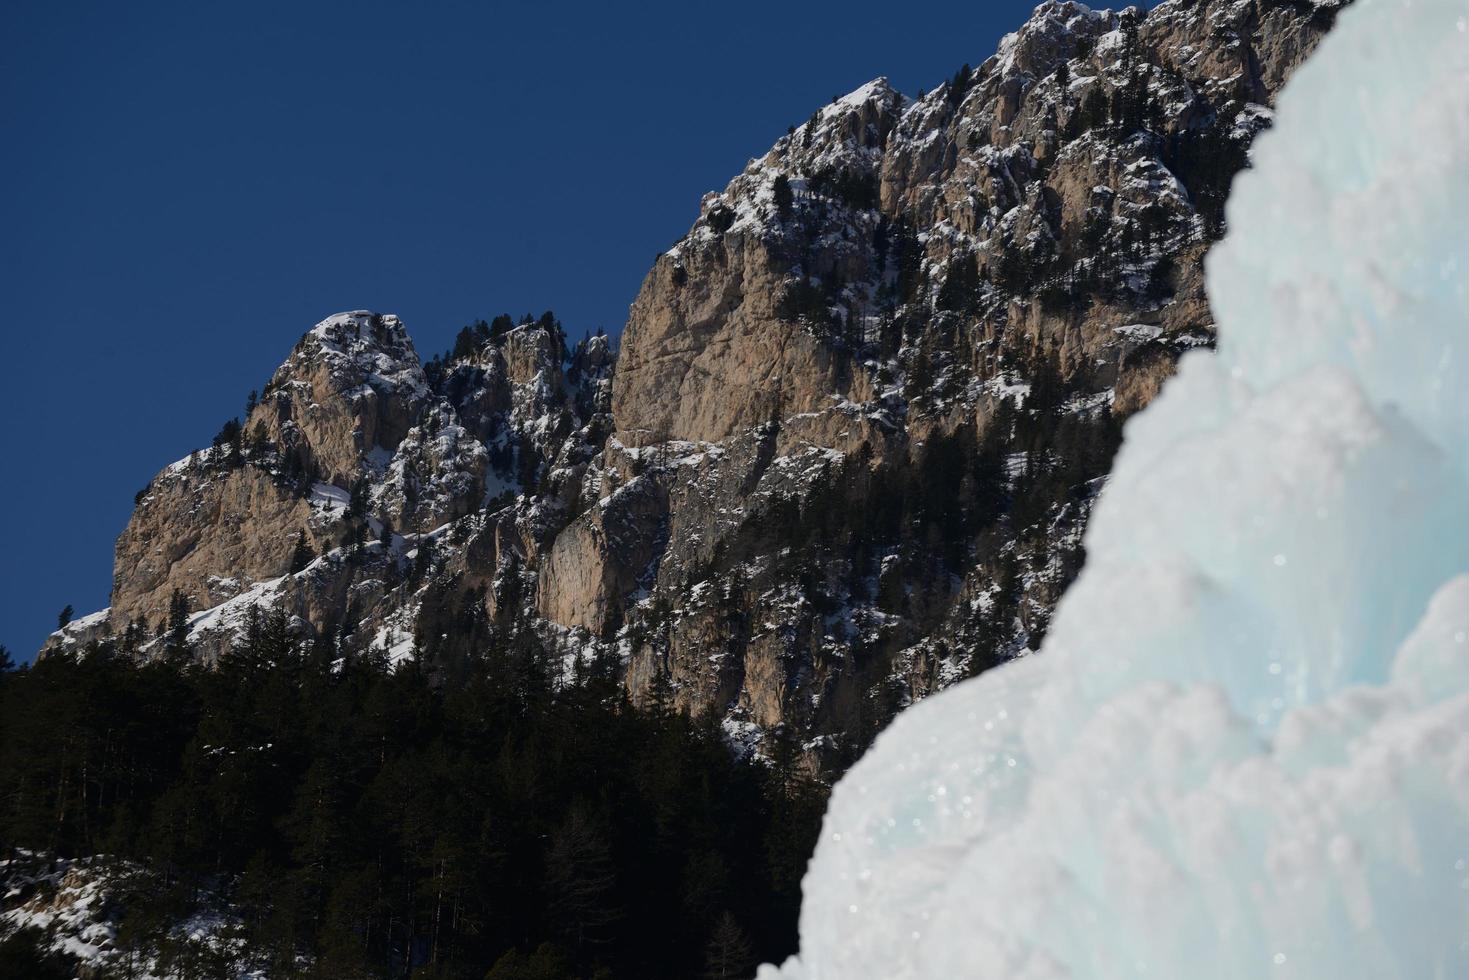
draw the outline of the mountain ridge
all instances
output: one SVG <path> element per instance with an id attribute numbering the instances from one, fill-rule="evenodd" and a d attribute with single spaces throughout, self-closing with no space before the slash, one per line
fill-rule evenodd
<path id="1" fill-rule="evenodd" d="M 555 317 L 467 327 L 451 354 L 422 363 L 397 317 L 360 310 L 327 318 L 306 334 L 243 417 L 206 449 L 166 468 L 146 488 L 118 545 L 111 607 L 54 634 L 44 653 L 105 638 L 141 657 L 185 647 L 206 662 L 225 654 L 252 617 L 276 610 L 295 637 L 339 655 L 418 656 L 450 673 L 480 645 L 530 637 L 567 680 L 592 660 L 615 661 L 637 700 L 667 686 L 679 707 L 716 714 L 735 745 L 764 752 L 769 738 L 796 737 L 816 770 L 841 769 L 903 704 L 1035 646 L 1082 556 L 1081 535 L 1125 416 L 1150 401 L 1182 352 L 1213 343 L 1201 259 L 1222 228 L 1224 195 L 1282 82 L 1329 26 L 1337 3 L 1180 2 L 1115 12 L 1047 1 L 984 62 L 914 100 L 877 78 L 819 110 L 719 191 L 706 195 L 691 231 L 657 258 L 630 310 L 619 353 L 600 335 L 571 347 Z"/>

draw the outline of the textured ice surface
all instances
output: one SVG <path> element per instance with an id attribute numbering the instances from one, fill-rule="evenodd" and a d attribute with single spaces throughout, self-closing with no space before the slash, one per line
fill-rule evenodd
<path id="1" fill-rule="evenodd" d="M 1258 141 L 1254 170 L 1239 177 L 1228 211 L 1232 233 L 1210 256 L 1207 281 L 1221 331 L 1218 354 L 1190 354 L 1157 403 L 1134 421 L 1087 537 L 1088 565 L 1058 611 L 1044 651 L 934 697 L 902 715 L 836 789 L 805 888 L 800 959 L 761 970 L 763 980 L 855 980 L 859 978 L 1444 978 L 1469 976 L 1469 376 L 1469 0 L 1358 0 L 1279 99 L 1277 128 Z"/>

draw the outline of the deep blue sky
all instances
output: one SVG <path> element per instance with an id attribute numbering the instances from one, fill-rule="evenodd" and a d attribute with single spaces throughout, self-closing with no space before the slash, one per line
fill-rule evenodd
<path id="1" fill-rule="evenodd" d="M 688 229 L 702 193 L 718 187 L 821 104 L 880 74 L 908 93 L 934 86 L 965 61 L 978 63 L 1030 12 L 1030 2 L 933 2 L 906 8 L 878 2 L 584 3 L 70 3 L 6 0 L 0 10 L 0 309 L 5 371 L 0 386 L 0 515 L 0 642 L 28 660 L 68 602 L 81 614 L 107 604 L 114 540 L 128 518 L 134 493 L 162 466 L 207 442 L 314 322 L 333 311 L 365 307 L 402 315 L 423 356 L 449 346 L 456 328 L 476 317 L 554 308 L 574 337 L 598 325 L 616 333 L 653 257 Z"/>

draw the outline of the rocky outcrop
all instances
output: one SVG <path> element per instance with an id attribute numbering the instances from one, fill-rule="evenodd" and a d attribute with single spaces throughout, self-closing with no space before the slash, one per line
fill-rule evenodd
<path id="1" fill-rule="evenodd" d="M 882 148 L 906 101 L 882 79 L 817 112 L 820 144 L 797 151 L 798 137 L 788 137 L 761 162 L 753 163 L 723 194 L 706 196 L 699 222 L 685 239 L 657 260 L 630 311 L 612 407 L 621 441 L 632 446 L 673 439 L 711 443 L 771 419 L 826 410 L 835 396 L 863 402 L 874 393 L 864 372 L 855 370 L 850 356 L 781 311 L 791 308 L 792 273 L 832 281 L 860 281 L 873 275 L 873 259 L 866 241 L 876 226 L 875 218 L 859 208 L 843 208 L 840 233 L 811 242 L 800 223 L 782 221 L 773 186 L 776 176 L 790 171 L 801 191 L 799 168 L 823 168 L 855 183 L 871 182 L 882 159 Z"/>
<path id="2" fill-rule="evenodd" d="M 419 421 L 431 398 L 417 353 L 397 317 L 358 311 L 328 318 L 309 331 L 268 383 L 260 402 L 246 420 L 244 429 L 261 442 L 270 442 L 286 453 L 298 453 L 302 463 L 328 483 L 347 486 L 361 476 L 364 465 L 384 453 L 392 453 Z"/>
<path id="3" fill-rule="evenodd" d="M 167 885 L 162 875 L 145 867 L 106 856 L 68 858 L 9 847 L 0 864 L 0 935 L 9 941 L 26 936 L 53 957 L 44 974 L 30 972 L 24 957 L 6 956 L 7 975 L 15 978 L 59 975 L 95 980 L 120 974 L 153 977 L 177 977 L 185 974 L 176 967 L 180 957 L 141 953 L 124 920 L 129 903 L 143 904 L 145 896 L 157 896 Z M 198 944 L 227 976 L 247 976 L 255 972 L 245 951 L 232 937 L 241 926 L 240 915 L 217 894 L 203 889 L 197 897 L 201 913 L 171 927 L 172 936 Z"/>
<path id="4" fill-rule="evenodd" d="M 754 749 L 773 732 L 796 736 L 813 766 L 840 769 L 903 704 L 1036 646 L 1082 557 L 1081 537 L 1126 417 L 1151 401 L 1183 352 L 1214 343 L 1201 262 L 1223 227 L 1223 199 L 1281 85 L 1329 27 L 1337 4 L 1168 0 L 1149 12 L 1047 2 L 988 59 L 914 100 L 879 79 L 819 110 L 703 203 L 691 231 L 657 259 L 632 306 L 618 355 L 600 334 L 571 347 L 554 316 L 467 326 L 449 354 L 422 363 L 397 318 L 361 311 L 330 317 L 306 334 L 241 425 L 152 481 L 120 541 L 111 615 L 53 638 L 52 650 L 71 650 L 140 619 L 123 646 L 145 657 L 180 638 L 157 627 L 177 594 L 188 602 L 187 640 L 203 659 L 227 654 L 233 638 L 262 624 L 334 656 L 416 654 L 442 670 L 493 647 L 538 651 L 551 675 L 569 680 L 586 660 L 618 664 L 635 701 L 671 693 L 676 706 L 720 716 L 733 741 Z"/>
<path id="5" fill-rule="evenodd" d="M 667 514 L 667 503 L 656 480 L 636 477 L 599 501 L 559 533 L 542 562 L 538 612 L 550 622 L 580 628 L 601 637 L 620 624 L 620 611 L 628 596 L 647 583 L 648 568 L 666 546 L 666 532 L 661 526 Z"/>
<path id="6" fill-rule="evenodd" d="M 116 544 L 111 610 L 114 622 L 140 621 L 156 626 L 162 622 L 175 589 L 189 595 L 196 608 L 211 607 L 233 597 L 254 581 L 287 573 L 298 534 L 309 528 L 311 501 L 279 481 L 267 468 L 249 466 L 228 469 L 215 451 L 205 450 L 172 465 L 156 476 L 141 496 L 131 520 Z"/>
<path id="7" fill-rule="evenodd" d="M 280 613 L 293 636 L 354 649 L 391 648 L 401 656 L 414 645 L 421 591 L 437 571 L 451 581 L 488 589 L 508 560 L 532 561 L 562 523 L 591 453 L 587 429 L 607 408 L 612 359 L 606 337 L 589 338 L 571 353 L 554 318 L 491 330 L 483 322 L 468 331 L 458 356 L 422 364 L 398 318 L 361 311 L 328 317 L 304 336 L 241 424 L 228 422 L 213 445 L 163 469 L 140 494 L 134 514 L 117 542 L 112 607 L 49 640 L 47 651 L 71 650 L 112 634 L 141 654 L 160 649 L 176 602 L 188 610 L 187 635 L 196 654 L 207 660 L 225 653 L 254 610 Z"/>

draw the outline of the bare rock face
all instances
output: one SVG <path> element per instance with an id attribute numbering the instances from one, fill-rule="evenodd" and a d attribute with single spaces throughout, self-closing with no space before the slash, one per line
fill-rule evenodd
<path id="1" fill-rule="evenodd" d="M 162 470 L 140 497 L 138 506 L 116 546 L 111 611 L 116 623 L 123 624 L 136 619 L 156 626 L 165 616 L 172 591 L 180 589 L 197 609 L 212 606 L 233 597 L 254 581 L 286 573 L 298 534 L 307 529 L 311 511 L 308 501 L 277 481 L 268 470 L 253 467 L 223 468 L 212 450 L 199 453 Z"/>
<path id="2" fill-rule="evenodd" d="M 539 613 L 552 623 L 581 628 L 599 636 L 620 624 L 620 611 L 627 596 L 635 590 L 648 567 L 662 549 L 660 526 L 666 515 L 667 504 L 654 480 L 645 478 L 634 479 L 578 517 L 557 536 L 541 566 L 542 586 L 539 592 Z"/>
<path id="3" fill-rule="evenodd" d="M 820 109 L 703 202 L 693 228 L 656 261 L 632 306 L 619 354 L 600 333 L 571 346 L 553 315 L 466 326 L 449 354 L 422 363 L 397 318 L 360 311 L 329 317 L 303 336 L 241 428 L 154 478 L 118 543 L 112 608 L 54 636 L 47 649 L 65 653 L 105 637 L 141 657 L 182 641 L 207 662 L 253 632 L 336 656 L 417 657 L 445 671 L 496 648 L 542 657 L 548 674 L 570 684 L 587 660 L 616 665 L 636 702 L 671 691 L 676 706 L 720 717 L 733 743 L 753 751 L 778 732 L 795 737 L 816 770 L 839 770 L 902 707 L 972 673 L 1038 648 L 1053 608 L 1082 562 L 1081 538 L 1126 417 L 1153 399 L 1183 352 L 1214 343 L 1201 263 L 1223 228 L 1223 200 L 1280 86 L 1329 27 L 1338 4 L 1177 0 L 1113 13 L 1049 0 L 989 58 L 914 100 L 879 79 Z M 187 601 L 188 622 L 156 636 L 176 593 Z"/>
<path id="4" fill-rule="evenodd" d="M 754 162 L 723 194 L 707 197 L 700 220 L 686 238 L 656 262 L 630 312 L 612 405 L 620 439 L 630 446 L 673 439 L 709 443 L 777 417 L 825 410 L 834 398 L 850 396 L 854 367 L 849 356 L 806 330 L 792 313 L 803 300 L 790 289 L 809 286 L 811 276 L 829 282 L 860 280 L 873 274 L 870 250 L 862 240 L 876 225 L 854 211 L 842 234 L 816 244 L 806 240 L 800 229 L 771 220 L 762 210 L 776 209 L 774 181 L 783 166 L 797 162 L 859 183 L 873 180 L 887 134 L 896 123 L 904 99 L 881 79 L 817 113 L 823 140 L 818 150 L 801 153 L 784 141 L 761 161 Z M 799 254 L 805 279 L 792 282 L 792 259 Z"/>

